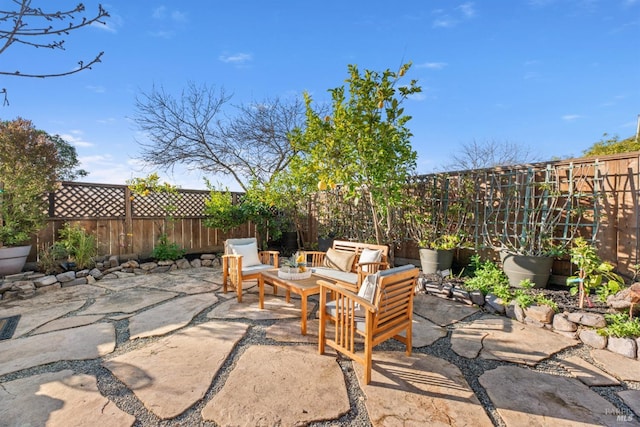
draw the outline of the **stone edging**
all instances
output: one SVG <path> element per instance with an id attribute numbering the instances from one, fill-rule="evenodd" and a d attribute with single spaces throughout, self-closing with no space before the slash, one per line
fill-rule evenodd
<path id="1" fill-rule="evenodd" d="M 222 261 L 218 254 L 203 254 L 199 257 L 190 261 L 184 258 L 174 261 L 165 261 L 140 263 L 135 259 L 131 259 L 121 262 L 122 257 L 114 256 L 105 256 L 96 258 L 96 266 L 92 269 L 88 269 L 76 271 L 68 271 L 54 275 L 48 275 L 32 271 L 23 272 L 0 279 L 0 302 L 18 299 L 25 299 L 36 295 L 66 287 L 94 283 L 99 280 L 110 279 L 116 279 L 130 276 L 155 273 L 161 273 L 179 269 L 220 266 Z"/>
<path id="2" fill-rule="evenodd" d="M 607 326 L 605 319 L 601 314 L 585 312 L 564 313 L 555 313 L 553 309 L 547 306 L 533 306 L 523 309 L 513 301 L 506 306 L 500 298 L 490 294 L 485 297 L 480 291 L 468 292 L 462 289 L 446 284 L 441 285 L 420 277 L 418 281 L 418 289 L 428 294 L 450 300 L 454 300 L 469 305 L 477 305 L 488 313 L 499 314 L 532 326 L 547 329 L 571 338 L 577 339 L 590 347 L 598 349 L 605 349 L 629 358 L 640 360 L 640 338 L 623 338 L 600 336 L 595 329 Z"/>

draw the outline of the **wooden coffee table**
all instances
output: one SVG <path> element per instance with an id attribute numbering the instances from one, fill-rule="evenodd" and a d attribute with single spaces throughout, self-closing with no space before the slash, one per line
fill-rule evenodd
<path id="1" fill-rule="evenodd" d="M 274 270 L 269 270 L 261 273 L 258 281 L 259 287 L 259 305 L 260 309 L 264 309 L 264 287 L 265 283 L 273 286 L 275 292 L 277 287 L 285 288 L 286 292 L 285 298 L 288 304 L 290 301 L 290 293 L 292 292 L 301 296 L 301 331 L 302 335 L 306 335 L 307 317 L 307 297 L 311 295 L 318 295 L 320 291 L 320 287 L 316 281 L 324 278 L 312 274 L 310 278 L 306 279 L 296 280 L 284 279 L 278 276 L 278 269 Z"/>

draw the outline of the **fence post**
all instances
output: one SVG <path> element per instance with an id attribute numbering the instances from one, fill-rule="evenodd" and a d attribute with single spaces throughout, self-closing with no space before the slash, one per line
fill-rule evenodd
<path id="1" fill-rule="evenodd" d="M 130 188 L 127 185 L 125 188 L 125 211 L 124 228 L 123 233 L 125 234 L 124 239 L 124 246 L 128 247 L 127 252 L 131 253 L 135 253 L 135 249 L 133 247 L 133 235 L 132 214 L 133 208 L 132 210 L 133 199 Z"/>

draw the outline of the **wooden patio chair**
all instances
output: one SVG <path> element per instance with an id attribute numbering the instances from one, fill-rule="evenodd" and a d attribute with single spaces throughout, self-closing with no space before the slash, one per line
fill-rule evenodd
<path id="1" fill-rule="evenodd" d="M 372 358 L 373 347 L 393 337 L 406 345 L 406 355 L 411 356 L 412 346 L 412 323 L 414 290 L 420 270 L 411 264 L 381 271 L 368 277 L 358 295 L 336 284 L 321 280 L 317 283 L 321 285 L 320 300 L 319 353 L 324 354 L 326 345 L 347 356 L 364 367 L 364 383 L 369 384 L 371 380 Z M 356 337 L 361 337 L 364 341 L 364 354 L 356 352 Z M 332 322 L 336 327 L 332 337 L 327 337 L 326 321 Z M 333 301 L 327 301 L 327 292 L 332 292 Z M 367 291 L 372 295 L 371 301 L 367 297 Z M 375 286 L 371 290 L 372 282 Z"/>
<path id="2" fill-rule="evenodd" d="M 223 276 L 223 292 L 227 293 L 229 281 L 236 290 L 238 302 L 242 302 L 242 283 L 247 280 L 258 279 L 261 272 L 272 269 L 277 268 L 279 264 L 279 251 L 258 251 L 256 238 L 238 238 L 236 239 L 228 239 L 224 242 L 225 252 L 222 258 Z"/>

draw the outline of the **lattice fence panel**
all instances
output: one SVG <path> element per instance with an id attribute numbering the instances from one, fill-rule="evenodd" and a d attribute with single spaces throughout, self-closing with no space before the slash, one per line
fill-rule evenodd
<path id="1" fill-rule="evenodd" d="M 135 196 L 132 201 L 132 217 L 164 217 L 170 215 L 181 218 L 190 217 L 200 218 L 204 216 L 204 202 L 209 194 L 207 191 L 179 191 L 178 195 L 159 193 L 153 193 L 146 196 Z"/>
<path id="2" fill-rule="evenodd" d="M 54 199 L 55 200 L 52 212 L 54 218 L 118 217 L 124 217 L 126 213 L 125 198 L 125 187 L 86 185 L 64 185 L 55 192 Z"/>

